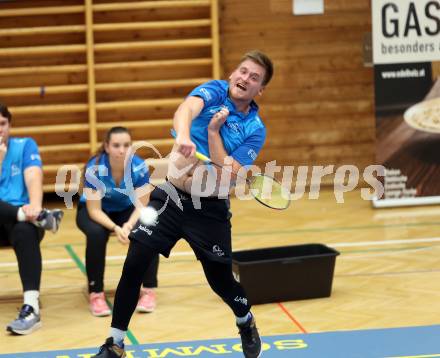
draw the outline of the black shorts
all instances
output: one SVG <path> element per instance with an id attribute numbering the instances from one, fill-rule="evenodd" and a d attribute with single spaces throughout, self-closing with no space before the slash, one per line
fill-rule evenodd
<path id="1" fill-rule="evenodd" d="M 138 221 L 135 227 L 130 234 L 130 239 L 137 241 L 160 252 L 163 256 L 168 257 L 172 248 L 180 238 L 184 238 L 189 244 L 199 260 L 206 259 L 226 263 L 231 263 L 231 225 L 230 220 L 231 216 L 229 199 L 207 198 L 193 197 L 175 187 L 168 181 L 153 190 L 148 205 L 158 210 L 159 216 L 155 224 L 150 226 L 143 225 Z"/>

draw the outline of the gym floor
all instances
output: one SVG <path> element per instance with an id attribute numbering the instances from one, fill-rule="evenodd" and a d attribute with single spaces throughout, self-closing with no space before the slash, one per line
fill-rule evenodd
<path id="1" fill-rule="evenodd" d="M 381 209 L 373 209 L 370 202 L 362 200 L 359 189 L 345 194 L 345 203 L 337 204 L 333 191 L 325 190 L 316 201 L 305 197 L 296 201 L 285 211 L 275 211 L 264 207 L 253 201 L 232 200 L 233 246 L 235 251 L 279 246 L 321 243 L 341 252 L 336 261 L 331 297 L 255 305 L 253 309 L 264 344 L 264 357 L 320 357 L 324 358 L 415 357 L 440 357 L 438 312 L 440 308 L 440 207 L 434 206 Z M 129 357 L 140 358 L 152 357 L 215 356 L 241 357 L 239 339 L 232 312 L 209 288 L 200 266 L 186 243 L 181 239 L 169 259 L 161 258 L 159 270 L 158 307 L 152 314 L 134 314 L 126 342 Z M 1 357 L 52 357 L 57 358 L 90 357 L 107 338 L 111 317 L 97 318 L 89 314 L 84 269 L 85 238 L 75 225 L 75 209 L 66 210 L 61 229 L 55 235 L 48 233 L 42 243 L 44 261 L 41 294 L 43 328 L 27 336 L 13 336 L 5 332 L 0 335 Z M 0 253 L 0 316 L 3 327 L 15 317 L 22 303 L 21 288 L 14 253 L 10 248 L 1 248 Z M 127 249 L 112 237 L 108 243 L 105 287 L 111 303 Z M 284 284 L 301 286 L 307 278 L 286 275 Z M 61 206 L 63 202 L 51 202 L 50 207 Z"/>

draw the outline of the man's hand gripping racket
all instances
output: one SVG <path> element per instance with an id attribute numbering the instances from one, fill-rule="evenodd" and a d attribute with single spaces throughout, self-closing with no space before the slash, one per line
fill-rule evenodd
<path id="1" fill-rule="evenodd" d="M 290 191 L 284 187 L 274 178 L 270 176 L 262 174 L 256 174 L 248 178 L 242 176 L 228 168 L 214 162 L 208 157 L 198 152 L 195 152 L 195 157 L 204 162 L 212 164 L 220 168 L 227 170 L 232 173 L 245 180 L 251 194 L 258 202 L 272 209 L 283 210 L 288 208 L 290 204 Z"/>

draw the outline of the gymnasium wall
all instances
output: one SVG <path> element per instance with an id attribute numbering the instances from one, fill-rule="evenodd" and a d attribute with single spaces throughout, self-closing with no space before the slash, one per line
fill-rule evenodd
<path id="1" fill-rule="evenodd" d="M 296 16 L 292 14 L 292 0 L 221 0 L 220 5 L 221 61 L 225 75 L 232 70 L 243 52 L 249 49 L 258 48 L 270 55 L 275 64 L 275 75 L 267 90 L 258 101 L 262 110 L 262 116 L 268 128 L 268 139 L 264 150 L 259 159 L 261 163 L 276 159 L 279 164 L 302 165 L 353 164 L 363 167 L 374 161 L 375 130 L 373 106 L 373 70 L 363 66 L 363 39 L 365 34 L 371 31 L 370 4 L 369 0 L 325 0 L 325 13 L 320 15 Z"/>
<path id="2" fill-rule="evenodd" d="M 280 165 L 331 165 L 354 164 L 361 168 L 374 162 L 375 133 L 373 106 L 373 70 L 363 66 L 363 41 L 365 34 L 371 31 L 370 4 L 368 0 L 325 0 L 324 15 L 298 16 L 292 15 L 292 0 L 219 0 L 217 13 L 214 0 L 133 1 L 125 0 L 25 0 L 3 2 L 0 6 L 0 38 L 2 45 L 0 56 L 0 99 L 10 106 L 14 114 L 13 135 L 30 135 L 38 140 L 45 165 L 45 191 L 52 191 L 58 167 L 65 164 L 81 165 L 99 143 L 104 132 L 113 125 L 125 125 L 132 129 L 135 140 L 149 139 L 165 156 L 173 145 L 169 133 L 173 111 L 185 94 L 194 86 L 222 72 L 224 79 L 232 71 L 245 51 L 257 48 L 267 53 L 275 63 L 275 75 L 262 97 L 258 99 L 268 131 L 268 140 L 258 159 L 259 166 L 274 159 Z M 217 47 L 216 24 L 217 16 L 219 26 L 220 54 Z M 93 21 L 85 19 L 88 12 Z M 95 73 L 91 82 L 90 73 Z"/>

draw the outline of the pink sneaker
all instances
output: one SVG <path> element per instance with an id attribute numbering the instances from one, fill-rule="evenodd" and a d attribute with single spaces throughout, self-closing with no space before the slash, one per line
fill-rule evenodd
<path id="1" fill-rule="evenodd" d="M 111 315 L 111 310 L 107 304 L 105 297 L 104 292 L 98 292 L 100 293 L 91 292 L 89 298 L 89 306 L 91 313 L 95 316 L 102 317 Z"/>
<path id="2" fill-rule="evenodd" d="M 142 288 L 140 292 L 140 295 L 136 309 L 138 312 L 149 313 L 153 312 L 156 306 L 156 294 L 154 290 L 150 288 Z"/>

